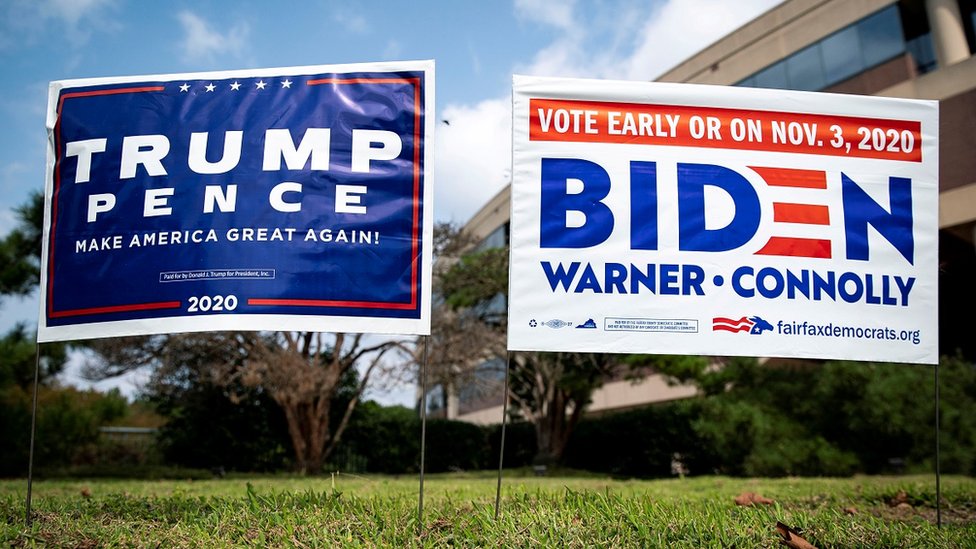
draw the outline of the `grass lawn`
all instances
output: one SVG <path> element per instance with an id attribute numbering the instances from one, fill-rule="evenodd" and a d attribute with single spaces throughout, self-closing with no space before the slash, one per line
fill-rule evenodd
<path id="1" fill-rule="evenodd" d="M 426 482 L 423 527 L 417 523 L 418 481 L 416 477 L 362 477 L 347 475 L 316 477 L 248 477 L 188 481 L 74 480 L 36 480 L 33 487 L 34 526 L 24 527 L 25 480 L 0 480 L 0 544 L 16 547 L 397 547 L 688 547 L 782 547 L 775 526 L 778 520 L 798 530 L 816 547 L 863 547 L 976 548 L 976 478 L 942 477 L 942 529 L 936 528 L 935 475 L 887 477 L 752 479 L 708 477 L 643 481 L 572 475 L 535 478 L 516 470 L 504 479 L 501 517 L 494 520 L 495 473 L 429 475 Z M 733 500 L 744 492 L 755 492 L 774 502 L 741 507 Z"/>

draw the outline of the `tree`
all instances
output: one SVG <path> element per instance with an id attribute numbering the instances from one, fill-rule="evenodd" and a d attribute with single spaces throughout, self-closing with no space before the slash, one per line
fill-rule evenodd
<path id="1" fill-rule="evenodd" d="M 67 360 L 68 347 L 62 343 L 47 344 L 39 347 L 24 323 L 18 323 L 0 338 L 0 440 L 4 441 L 0 450 L 0 476 L 21 474 L 27 469 L 35 369 L 39 381 L 35 462 L 43 466 L 67 465 L 77 449 L 97 439 L 97 426 L 124 413 L 124 399 L 118 394 L 103 395 L 59 387 L 55 377 L 62 371 Z M 44 204 L 42 192 L 33 192 L 24 204 L 15 209 L 17 224 L 14 229 L 0 240 L 0 298 L 29 295 L 37 287 L 39 280 Z"/>
<path id="2" fill-rule="evenodd" d="M 34 383 L 35 366 L 39 367 L 38 377 L 41 384 L 46 384 L 62 371 L 67 359 L 67 351 L 64 345 L 57 344 L 44 346 L 39 365 L 36 356 L 37 348 L 35 339 L 29 336 L 25 324 L 21 323 L 16 325 L 6 334 L 0 338 L 0 387 L 15 385 L 27 389 Z"/>
<path id="3" fill-rule="evenodd" d="M 0 241 L 0 297 L 9 295 L 24 296 L 30 294 L 37 285 L 39 280 L 41 244 L 43 228 L 44 196 L 40 191 L 32 192 L 27 201 L 14 210 L 19 224 Z"/>
<path id="4" fill-rule="evenodd" d="M 182 368 L 202 373 L 200 378 L 225 388 L 230 398 L 239 399 L 242 395 L 230 391 L 235 387 L 263 390 L 277 405 L 285 416 L 296 469 L 304 473 L 317 473 L 341 439 L 354 409 L 373 375 L 383 368 L 383 357 L 392 350 L 402 348 L 401 342 L 387 339 L 371 341 L 363 334 L 326 334 L 314 332 L 215 332 L 206 333 L 100 340 L 91 344 L 96 354 L 86 367 L 86 376 L 98 379 L 114 376 L 138 367 L 151 367 L 157 377 Z M 343 386 L 343 378 L 356 368 L 360 369 L 362 377 L 350 396 L 336 425 L 333 421 L 332 406 Z"/>
<path id="5" fill-rule="evenodd" d="M 587 353 L 516 353 L 511 362 L 511 398 L 520 414 L 534 426 L 537 446 L 536 463 L 552 463 L 559 461 L 572 432 L 590 401 L 594 390 L 601 386 L 618 362 L 610 355 Z M 462 339 L 462 346 L 454 351 L 439 345 L 437 353 L 460 353 L 475 357 L 485 353 L 505 357 L 504 337 L 507 323 L 506 307 L 508 292 L 508 248 L 492 248 L 465 253 L 440 275 L 440 291 L 444 297 L 444 305 L 457 315 L 477 318 L 481 325 L 490 329 L 492 336 L 483 338 L 482 346 L 474 346 Z"/>
<path id="6" fill-rule="evenodd" d="M 462 387 L 469 399 L 496 393 L 502 388 L 496 376 L 484 376 L 485 370 L 504 365 L 505 353 L 504 334 L 468 310 L 461 310 L 441 305 L 432 308 L 430 347 L 427 358 L 428 374 L 428 386 L 433 387 L 442 386 L 445 396 L 444 408 L 451 410 L 457 406 L 456 395 Z M 417 340 L 413 354 L 413 366 L 420 366 L 424 360 L 422 340 Z"/>
<path id="7" fill-rule="evenodd" d="M 127 411 L 127 401 L 117 390 L 104 393 L 91 390 L 83 391 L 69 387 L 50 387 L 40 386 L 38 394 L 37 423 L 34 457 L 35 467 L 46 469 L 69 466 L 84 450 L 97 442 L 99 438 L 98 427 L 124 416 Z M 30 437 L 32 391 L 16 385 L 0 388 L 0 449 L 0 477 L 17 476 L 27 474 Z"/>
<path id="8" fill-rule="evenodd" d="M 716 453 L 722 473 L 755 476 L 808 475 L 840 475 L 858 472 L 873 474 L 896 471 L 900 468 L 931 470 L 934 457 L 934 375 L 928 366 L 886 363 L 783 360 L 760 361 L 742 357 L 726 359 L 706 367 L 675 363 L 662 365 L 665 372 L 699 386 L 702 414 L 693 424 L 696 432 Z M 941 361 L 941 454 L 943 471 L 970 474 L 976 469 L 976 421 L 966 411 L 976 406 L 976 366 L 959 358 L 944 357 Z"/>
<path id="9" fill-rule="evenodd" d="M 25 296 L 34 291 L 40 281 L 41 263 L 41 240 L 44 230 L 44 193 L 34 190 L 25 202 L 14 209 L 18 224 L 0 242 L 0 300 L 8 296 Z M 34 371 L 35 341 L 28 337 L 26 325 L 18 324 L 5 335 L 0 343 L 3 347 L 0 353 L 0 380 L 4 375 L 3 371 L 18 372 L 17 382 L 23 386 L 33 381 Z M 67 350 L 64 344 L 51 344 L 43 346 L 41 358 L 41 381 L 52 377 L 61 371 L 67 358 Z"/>
<path id="10" fill-rule="evenodd" d="M 487 319 L 474 308 L 448 306 L 448 300 L 459 300 L 458 293 L 470 290 L 480 293 L 495 292 L 497 289 L 445 288 L 445 278 L 459 262 L 468 261 L 464 251 L 473 245 L 473 239 L 456 225 L 449 223 L 437 223 L 433 232 L 433 304 L 431 316 L 430 352 L 426 355 L 429 386 L 441 386 L 445 394 L 445 407 L 449 410 L 455 406 L 454 397 L 462 386 L 469 396 L 494 393 L 501 388 L 496 379 L 479 375 L 487 365 L 503 364 L 506 354 L 504 332 L 499 330 L 497 321 Z M 416 339 L 413 355 L 413 365 L 419 367 L 425 359 L 422 337 Z M 484 278 L 487 284 L 493 284 L 494 271 Z"/>
<path id="11" fill-rule="evenodd" d="M 41 242 L 43 231 L 44 195 L 39 190 L 30 194 L 26 202 L 15 209 L 17 224 L 12 231 L 0 240 L 0 297 L 29 295 L 39 284 Z M 25 324 L 21 323 L 14 326 L 0 341 L 0 387 L 12 383 L 26 389 L 33 383 L 37 352 L 36 339 L 30 337 Z M 51 381 L 63 368 L 67 359 L 67 345 L 60 343 L 46 344 L 40 349 L 39 380 L 42 384 Z"/>
<path id="12" fill-rule="evenodd" d="M 520 412 L 535 428 L 537 451 L 535 462 L 541 464 L 552 464 L 560 461 L 570 437 L 591 399 L 594 390 L 601 386 L 617 363 L 612 355 L 596 353 L 519 353 L 514 356 L 511 372 L 511 397 Z"/>
<path id="13" fill-rule="evenodd" d="M 325 460 L 339 442 L 347 426 L 352 413 L 372 375 L 387 352 L 397 347 L 398 342 L 387 340 L 372 344 L 365 343 L 363 334 L 335 334 L 329 342 L 319 332 L 277 332 L 247 339 L 244 347 L 247 357 L 241 368 L 224 370 L 221 375 L 227 380 L 239 379 L 246 386 L 262 386 L 284 411 L 295 456 L 297 469 L 302 472 L 318 472 Z M 338 425 L 333 427 L 331 420 L 331 406 L 345 374 L 362 362 L 366 362 L 360 383 L 353 397 L 348 403 Z"/>
<path id="14" fill-rule="evenodd" d="M 165 375 L 154 375 L 150 383 L 145 385 L 141 399 L 166 419 L 158 431 L 157 442 L 166 463 L 185 467 L 218 471 L 272 471 L 285 469 L 290 462 L 291 446 L 283 413 L 273 400 L 260 388 L 252 389 L 238 385 L 224 387 L 210 381 L 207 372 L 185 366 Z"/>

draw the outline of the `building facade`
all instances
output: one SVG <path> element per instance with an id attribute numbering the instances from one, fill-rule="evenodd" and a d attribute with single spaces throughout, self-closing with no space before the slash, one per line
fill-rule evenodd
<path id="1" fill-rule="evenodd" d="M 976 0 L 786 0 L 658 77 L 655 81 L 846 93 L 939 101 L 940 114 L 939 145 L 940 353 L 976 358 L 976 343 L 967 324 L 959 321 L 976 305 L 976 246 L 976 57 Z M 672 387 L 654 376 L 637 385 L 625 380 L 611 380 L 595 393 L 589 412 L 607 411 L 694 395 L 692 387 Z M 472 218 L 465 228 L 487 247 L 507 244 L 510 208 L 510 188 L 504 188 Z M 483 399 L 474 406 L 458 405 L 456 418 L 481 423 L 501 421 L 501 395 L 495 401 Z"/>

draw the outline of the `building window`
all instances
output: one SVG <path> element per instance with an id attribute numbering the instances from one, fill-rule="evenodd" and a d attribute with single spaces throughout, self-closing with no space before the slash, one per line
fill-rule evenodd
<path id="1" fill-rule="evenodd" d="M 777 89 L 785 89 L 789 88 L 789 83 L 786 70 L 785 63 L 779 62 L 757 73 L 754 78 L 754 85 L 757 87 Z"/>
<path id="2" fill-rule="evenodd" d="M 856 25 L 860 39 L 860 49 L 863 59 L 863 65 L 865 69 L 878 65 L 905 52 L 905 45 L 900 16 L 897 6 L 893 5 L 874 14 L 860 21 Z"/>
<path id="3" fill-rule="evenodd" d="M 825 38 L 822 42 L 822 48 L 825 71 L 825 82 L 835 83 L 847 79 L 861 71 L 863 67 L 859 50 L 860 46 L 856 27 L 851 26 Z"/>
<path id="4" fill-rule="evenodd" d="M 736 84 L 740 86 L 817 91 L 840 82 L 905 53 L 906 46 L 898 4 L 893 4 L 761 70 Z M 919 58 L 928 63 L 924 43 L 918 43 Z M 931 49 L 930 38 L 927 46 Z"/>
<path id="5" fill-rule="evenodd" d="M 508 245 L 509 231 L 509 223 L 507 222 L 494 230 L 479 243 L 476 247 L 478 251 L 496 248 L 503 248 Z"/>
<path id="6" fill-rule="evenodd" d="M 817 43 L 794 54 L 785 60 L 787 78 L 792 88 L 797 90 L 814 91 L 822 89 L 825 85 L 825 78 L 822 58 L 821 45 Z"/>
<path id="7" fill-rule="evenodd" d="M 976 52 L 976 0 L 959 0 L 959 7 L 965 29 L 965 32 L 970 52 Z"/>
<path id="8" fill-rule="evenodd" d="M 923 74 L 929 72 L 937 68 L 937 60 L 932 41 L 931 33 L 927 33 L 910 40 L 906 43 L 906 49 L 911 55 L 913 59 L 918 73 Z"/>

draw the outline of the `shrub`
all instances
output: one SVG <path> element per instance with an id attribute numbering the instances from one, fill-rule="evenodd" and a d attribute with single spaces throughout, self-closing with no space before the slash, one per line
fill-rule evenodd
<path id="1" fill-rule="evenodd" d="M 483 468 L 485 454 L 489 453 L 489 447 L 486 430 L 480 426 L 464 422 L 441 419 L 428 420 L 427 427 L 425 464 L 426 471 L 437 472 L 476 470 Z"/>
<path id="2" fill-rule="evenodd" d="M 534 427 L 531 423 L 521 421 L 509 422 L 506 426 L 504 464 L 504 468 L 517 468 L 532 465 L 536 454 L 536 437 Z M 487 453 L 483 455 L 481 469 L 497 469 L 500 450 L 501 436 L 501 423 L 482 427 L 487 434 L 488 448 Z"/>
<path id="3" fill-rule="evenodd" d="M 646 478 L 671 476 L 675 460 L 694 473 L 712 472 L 713 459 L 702 446 L 691 426 L 699 410 L 694 400 L 663 404 L 587 418 L 581 421 L 571 437 L 564 456 L 563 464 L 572 468 L 603 472 L 616 476 Z"/>
<path id="4" fill-rule="evenodd" d="M 267 396 L 257 390 L 246 391 L 237 404 L 228 398 L 225 391 L 215 386 L 200 384 L 170 399 L 158 401 L 159 411 L 169 419 L 159 430 L 159 447 L 167 464 L 186 468 L 222 471 L 275 471 L 287 467 L 290 450 L 290 441 L 282 412 Z"/>
<path id="5" fill-rule="evenodd" d="M 99 436 L 98 427 L 124 415 L 127 405 L 126 401 L 117 390 L 106 393 L 94 391 L 82 391 L 72 388 L 51 388 L 41 386 L 38 395 L 34 464 L 39 474 L 43 471 L 70 465 L 77 454 L 88 445 L 97 443 Z M 11 385 L 0 390 L 0 440 L 4 441 L 0 446 L 0 476 L 21 476 L 27 473 L 30 443 L 30 427 L 32 394 L 18 385 Z"/>
<path id="6" fill-rule="evenodd" d="M 361 456 L 366 472 L 392 474 L 399 474 L 419 471 L 419 443 L 421 426 L 419 418 L 413 410 L 400 406 L 383 407 L 374 402 L 370 401 L 359 404 L 341 441 L 334 454 L 335 458 L 345 455 Z"/>

